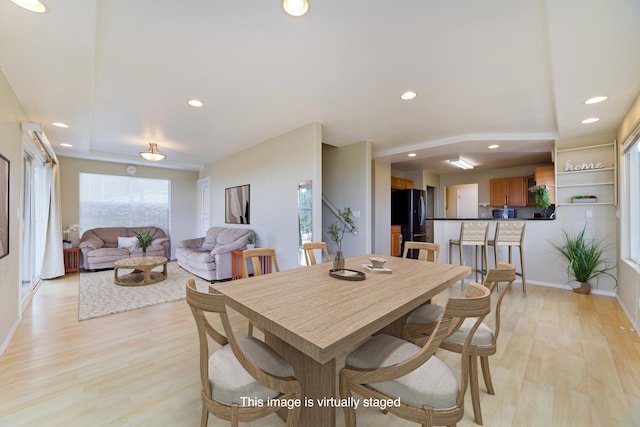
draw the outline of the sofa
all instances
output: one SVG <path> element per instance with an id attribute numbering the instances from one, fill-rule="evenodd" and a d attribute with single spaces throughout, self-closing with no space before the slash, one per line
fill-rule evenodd
<path id="1" fill-rule="evenodd" d="M 211 227 L 204 237 L 185 240 L 180 243 L 175 252 L 178 265 L 193 274 L 204 279 L 212 282 L 231 278 L 232 266 L 232 251 L 246 249 L 248 236 L 251 230 L 246 228 Z"/>
<path id="2" fill-rule="evenodd" d="M 90 229 L 84 232 L 80 238 L 79 247 L 82 253 L 83 267 L 86 270 L 113 268 L 115 261 L 126 258 L 142 256 L 142 249 L 137 246 L 135 233 L 140 233 L 144 230 L 148 230 L 154 239 L 152 245 L 147 248 L 147 256 L 161 256 L 169 258 L 170 250 L 170 239 L 161 228 L 150 226 L 145 227 L 110 227 Z"/>

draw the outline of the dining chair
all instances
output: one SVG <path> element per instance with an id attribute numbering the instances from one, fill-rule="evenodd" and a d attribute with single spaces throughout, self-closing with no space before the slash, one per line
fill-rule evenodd
<path id="1" fill-rule="evenodd" d="M 453 246 L 458 246 L 459 250 L 459 257 L 460 265 L 464 265 L 464 246 L 473 246 L 475 255 L 475 279 L 478 280 L 478 273 L 480 272 L 482 278 L 487 269 L 488 257 L 488 245 L 487 241 L 489 221 L 462 221 L 461 226 L 460 235 L 458 239 L 450 239 L 449 244 L 449 263 L 453 264 L 452 255 L 452 250 Z M 478 262 L 478 249 L 481 249 L 481 263 L 480 268 Z M 461 281 L 462 288 L 464 286 L 464 277 Z"/>
<path id="2" fill-rule="evenodd" d="M 459 328 L 442 342 L 440 347 L 447 350 L 462 354 L 465 350 L 465 346 L 470 335 L 473 337 L 471 343 L 471 355 L 470 359 L 471 367 L 469 371 L 470 379 L 470 390 L 475 420 L 477 424 L 483 424 L 480 404 L 478 370 L 478 358 L 480 359 L 481 367 L 485 384 L 490 395 L 496 394 L 492 384 L 489 362 L 489 356 L 495 354 L 497 350 L 497 341 L 500 330 L 500 312 L 503 299 L 516 277 L 516 270 L 514 265 L 500 262 L 496 269 L 491 270 L 487 273 L 484 284 L 490 293 L 497 292 L 499 294 L 493 314 L 493 329 L 483 322 L 472 332 L 472 328 L 478 326 L 472 322 L 465 320 Z M 499 284 L 506 284 L 500 291 Z"/>
<path id="3" fill-rule="evenodd" d="M 235 338 L 227 313 L 225 296 L 221 294 L 205 293 L 197 290 L 194 278 L 188 278 L 186 285 L 186 299 L 196 322 L 199 340 L 201 394 L 202 404 L 201 427 L 207 427 L 209 414 L 231 422 L 231 426 L 238 426 L 239 422 L 254 421 L 287 406 L 287 402 L 301 398 L 301 387 L 294 375 L 293 367 L 274 352 L 267 344 L 253 337 Z M 287 415 L 287 426 L 297 426 L 300 408 L 292 404 Z M 220 333 L 210 321 L 207 313 L 217 313 L 222 323 L 224 335 Z M 281 404 L 265 404 L 268 400 L 284 402 Z M 211 345 L 212 352 L 209 345 L 210 338 L 219 345 Z"/>
<path id="4" fill-rule="evenodd" d="M 440 245 L 436 243 L 409 241 L 405 241 L 404 244 L 404 248 L 403 257 L 407 258 L 409 254 L 409 250 L 418 250 L 418 260 L 429 261 L 438 263 L 440 256 Z"/>
<path id="5" fill-rule="evenodd" d="M 512 265 L 512 247 L 518 247 L 520 257 L 521 271 L 520 273 L 516 272 L 516 275 L 522 277 L 522 282 L 523 292 L 526 292 L 525 260 L 523 251 L 526 222 L 524 221 L 499 221 L 496 226 L 496 230 L 494 239 L 488 241 L 488 246 L 493 246 L 494 252 L 494 257 L 495 265 L 498 266 L 498 250 L 499 246 L 508 246 L 508 263 Z"/>
<path id="6" fill-rule="evenodd" d="M 342 399 L 348 399 L 354 393 L 365 398 L 382 399 L 400 399 L 400 406 L 388 405 L 386 411 L 424 426 L 441 425 L 453 426 L 464 417 L 464 398 L 468 384 L 470 363 L 470 342 L 473 334 L 490 310 L 490 293 L 488 288 L 473 282 L 467 288 L 465 298 L 449 298 L 434 332 L 422 347 L 393 336 L 382 334 L 373 335 L 347 356 L 345 364 L 339 375 L 339 390 Z M 445 337 L 460 326 L 468 318 L 475 323 L 471 329 L 471 333 L 465 342 L 460 364 L 462 371 L 459 382 L 448 366 L 435 356 L 436 351 Z M 356 409 L 351 406 L 344 406 L 346 427 L 356 426 Z"/>
<path id="7" fill-rule="evenodd" d="M 251 261 L 253 276 L 256 276 L 273 272 L 279 272 L 279 268 L 276 255 L 274 248 L 253 248 L 243 250 L 243 263 L 242 267 L 243 273 L 243 278 L 249 277 L 247 266 L 247 260 Z M 248 332 L 248 336 L 252 336 L 254 324 L 249 321 Z"/>
<path id="8" fill-rule="evenodd" d="M 330 260 L 328 252 L 326 242 L 310 242 L 303 244 L 303 249 L 305 257 L 306 264 L 307 266 L 316 264 L 315 250 L 320 250 L 322 251 L 320 255 L 324 254 L 325 262 Z"/>

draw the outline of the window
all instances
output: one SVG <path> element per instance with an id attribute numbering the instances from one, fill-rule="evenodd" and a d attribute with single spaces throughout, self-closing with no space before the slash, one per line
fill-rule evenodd
<path id="1" fill-rule="evenodd" d="M 169 235 L 170 211 L 169 195 L 170 185 L 170 180 L 85 173 L 80 173 L 80 195 L 79 199 L 81 232 L 98 227 L 132 227 L 155 226 L 161 228 Z"/>
<path id="2" fill-rule="evenodd" d="M 622 244 L 622 257 L 631 259 L 640 265 L 640 130 L 633 134 L 625 145 L 625 150 L 623 158 L 622 178 L 622 199 L 621 201 L 622 225 L 624 229 L 623 236 L 628 236 L 628 241 Z"/>
<path id="3" fill-rule="evenodd" d="M 313 232 L 312 209 L 313 205 L 312 192 L 312 186 L 310 181 L 299 183 L 298 188 L 298 211 L 299 233 L 299 246 L 301 249 L 304 243 L 308 243 L 313 241 Z"/>

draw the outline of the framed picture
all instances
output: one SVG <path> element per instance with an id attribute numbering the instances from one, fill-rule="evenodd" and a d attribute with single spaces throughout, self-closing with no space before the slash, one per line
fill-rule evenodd
<path id="1" fill-rule="evenodd" d="M 3 258 L 9 254 L 9 170 L 10 164 L 9 160 L 0 154 L 0 258 Z"/>
<path id="2" fill-rule="evenodd" d="M 231 224 L 250 224 L 250 185 L 245 185 L 227 188 L 225 190 L 225 222 Z"/>

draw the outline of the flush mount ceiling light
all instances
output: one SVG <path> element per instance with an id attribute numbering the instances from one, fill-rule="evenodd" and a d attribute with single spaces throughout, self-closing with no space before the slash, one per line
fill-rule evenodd
<path id="1" fill-rule="evenodd" d="M 197 99 L 191 99 L 187 101 L 188 104 L 193 107 L 201 107 L 205 104 L 203 102 Z"/>
<path id="2" fill-rule="evenodd" d="M 66 147 L 68 148 L 72 147 L 72 144 L 66 143 L 60 143 L 61 148 L 62 147 Z"/>
<path id="3" fill-rule="evenodd" d="M 488 149 L 495 149 L 499 148 L 499 145 L 497 144 L 493 144 L 491 145 L 490 146 L 489 144 Z"/>
<path id="4" fill-rule="evenodd" d="M 307 0 L 282 0 L 282 7 L 285 12 L 290 16 L 299 17 L 304 15 L 308 12 L 309 8 L 309 4 Z"/>
<path id="5" fill-rule="evenodd" d="M 46 12 L 46 8 L 44 4 L 37 0 L 10 0 L 15 4 L 27 10 L 38 13 L 42 13 Z"/>
<path id="6" fill-rule="evenodd" d="M 415 157 L 418 155 L 415 153 L 410 153 L 409 152 L 408 157 Z"/>
<path id="7" fill-rule="evenodd" d="M 596 117 L 591 117 L 593 118 L 588 118 L 581 121 L 582 124 L 587 124 L 594 123 L 600 120 L 600 119 Z"/>
<path id="8" fill-rule="evenodd" d="M 590 104 L 594 104 L 602 102 L 607 100 L 608 98 L 608 96 L 597 96 L 586 100 L 584 103 L 589 105 Z"/>
<path id="9" fill-rule="evenodd" d="M 475 168 L 474 167 L 474 165 L 462 159 L 458 158 L 457 159 L 453 159 L 447 160 L 449 163 L 466 170 Z"/>
<path id="10" fill-rule="evenodd" d="M 152 161 L 158 161 L 162 160 L 166 158 L 166 155 L 159 151 L 156 143 L 151 143 L 150 141 L 149 145 L 149 149 L 147 151 L 139 152 L 140 156 L 147 160 Z"/>
<path id="11" fill-rule="evenodd" d="M 401 95 L 401 99 L 404 100 L 411 100 L 415 98 L 416 98 L 417 94 L 415 92 L 411 91 L 407 91 Z"/>
<path id="12" fill-rule="evenodd" d="M 64 123 L 59 122 L 55 122 L 51 125 L 61 128 L 69 128 L 69 125 L 68 125 Z"/>

